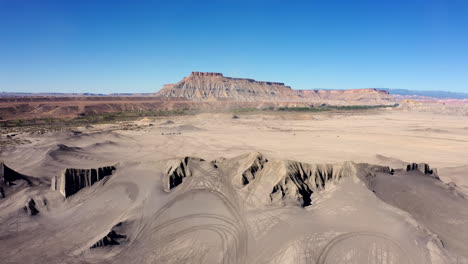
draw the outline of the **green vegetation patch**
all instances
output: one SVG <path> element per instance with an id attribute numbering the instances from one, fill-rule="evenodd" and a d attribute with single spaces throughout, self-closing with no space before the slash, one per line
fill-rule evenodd
<path id="1" fill-rule="evenodd" d="M 320 107 L 281 107 L 276 110 L 281 111 L 286 111 L 303 112 L 315 112 L 330 111 L 331 109 Z"/>
<path id="2" fill-rule="evenodd" d="M 398 106 L 396 105 L 376 105 L 372 106 L 368 105 L 359 105 L 341 106 L 321 105 L 322 106 L 310 107 L 281 107 L 276 109 L 279 111 L 288 111 L 309 112 L 319 112 L 323 111 L 342 110 L 365 110 L 381 108 L 394 107 Z"/>
<path id="3" fill-rule="evenodd" d="M 5 120 L 0 122 L 0 127 L 6 128 L 32 126 L 65 127 L 69 126 L 73 127 L 91 124 L 107 123 L 111 123 L 119 121 L 131 121 L 143 117 L 154 117 L 169 116 L 186 115 L 192 113 L 186 108 L 182 109 L 172 110 L 161 110 L 139 111 L 130 111 L 114 112 L 98 114 L 81 114 L 79 117 L 62 119 L 58 118 L 43 118 L 23 119 Z"/>

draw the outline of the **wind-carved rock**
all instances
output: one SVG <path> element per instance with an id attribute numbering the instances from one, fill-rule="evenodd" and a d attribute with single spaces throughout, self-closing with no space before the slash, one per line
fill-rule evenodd
<path id="1" fill-rule="evenodd" d="M 216 162 L 218 165 L 222 167 L 225 171 L 230 172 L 230 176 L 234 185 L 235 186 L 242 187 L 250 183 L 256 178 L 256 174 L 263 169 L 264 165 L 269 161 L 260 153 L 256 152 L 244 154 L 230 159 L 224 159 Z"/>
<path id="2" fill-rule="evenodd" d="M 83 169 L 69 168 L 65 169 L 59 177 L 53 177 L 51 182 L 51 186 L 53 190 L 57 190 L 66 198 L 77 193 L 77 192 L 86 187 L 90 186 L 99 181 L 107 177 L 112 175 L 117 168 L 114 166 L 107 166 L 94 169 L 95 168 L 87 169 Z"/>
<path id="3" fill-rule="evenodd" d="M 418 163 L 420 164 L 414 163 L 410 163 L 412 164 L 408 164 L 406 168 L 406 171 L 418 171 L 426 175 L 428 175 L 434 178 L 439 179 L 437 171 L 437 169 L 431 169 L 429 165 L 425 163 Z"/>
<path id="4" fill-rule="evenodd" d="M 5 198 L 7 193 L 7 188 L 18 184 L 22 182 L 27 184 L 28 185 L 33 185 L 33 178 L 27 176 L 17 172 L 14 170 L 5 165 L 3 161 L 0 161 L 0 196 L 1 198 Z"/>
<path id="5" fill-rule="evenodd" d="M 236 186 L 240 196 L 247 202 L 253 206 L 273 204 L 285 202 L 290 202 L 297 203 L 304 207 L 308 206 L 312 204 L 312 193 L 324 190 L 328 184 L 337 182 L 343 177 L 347 177 L 354 176 L 366 182 L 372 180 L 371 171 L 364 166 L 358 174 L 357 168 L 358 164 L 347 162 L 339 164 L 309 164 L 293 161 L 287 161 L 277 160 L 269 161 L 259 152 L 254 152 L 223 160 L 215 163 L 231 180 L 234 186 Z"/>
<path id="6" fill-rule="evenodd" d="M 119 229 L 121 228 L 122 224 L 121 222 L 113 227 L 109 233 L 90 247 L 91 249 L 101 247 L 119 245 L 127 238 L 127 236 L 120 233 Z"/>
<path id="7" fill-rule="evenodd" d="M 185 157 L 181 159 L 176 159 L 168 161 L 167 169 L 167 173 L 163 179 L 165 185 L 164 189 L 168 192 L 172 189 L 178 186 L 183 182 L 185 178 L 193 176 L 189 166 L 192 161 L 204 161 L 203 159 L 194 157 Z"/>
<path id="8" fill-rule="evenodd" d="M 24 208 L 26 212 L 33 216 L 38 214 L 39 213 L 39 209 L 38 211 L 35 200 L 31 198 L 27 203 Z"/>
<path id="9" fill-rule="evenodd" d="M 3 161 L 0 161 L 0 177 L 3 181 L 3 183 L 7 186 L 11 186 L 15 184 L 14 182 L 18 180 L 23 180 L 27 182 L 28 184 L 32 184 L 31 180 L 26 176 L 22 174 L 17 172 L 5 165 Z"/>
<path id="10" fill-rule="evenodd" d="M 342 177 L 353 177 L 361 181 L 371 188 L 377 173 L 391 173 L 391 169 L 386 167 L 361 163 L 346 162 L 337 164 L 310 164 L 294 161 L 275 160 L 271 161 L 267 160 L 261 153 L 253 152 L 228 159 L 224 159 L 215 163 L 223 173 L 226 173 L 238 191 L 239 195 L 249 204 L 253 206 L 263 206 L 271 204 L 286 203 L 296 203 L 304 207 L 311 205 L 313 201 L 312 197 L 314 193 L 319 193 L 327 188 L 328 185 L 338 183 Z"/>
<path id="11" fill-rule="evenodd" d="M 257 151 L 230 158 L 220 158 L 207 162 L 199 158 L 187 157 L 165 161 L 162 165 L 167 168 L 163 176 L 163 182 L 164 190 L 168 192 L 180 185 L 188 178 L 206 174 L 222 176 L 222 180 L 215 177 L 211 179 L 217 182 L 214 186 L 232 185 L 239 196 L 250 206 L 254 207 L 282 203 L 294 203 L 306 207 L 313 203 L 312 195 L 323 191 L 330 185 L 338 183 L 342 178 L 351 177 L 364 183 L 371 191 L 378 173 L 385 173 L 390 175 L 393 171 L 387 167 L 362 163 L 346 162 L 335 164 L 310 164 L 294 161 L 276 160 L 270 161 Z"/>
<path id="12" fill-rule="evenodd" d="M 286 163 L 286 172 L 280 179 L 278 183 L 274 186 L 270 195 L 271 202 L 276 202 L 280 200 L 286 200 L 286 199 L 299 201 L 303 207 L 311 205 L 312 201 L 312 193 L 323 190 L 328 182 L 337 182 L 340 178 L 355 175 L 356 170 L 353 163 L 349 162 L 334 165 L 328 164 L 321 164 L 317 165 L 290 161 Z"/>
<path id="13" fill-rule="evenodd" d="M 261 154 L 259 155 L 255 155 L 253 160 L 250 165 L 242 174 L 242 185 L 246 185 L 256 178 L 255 177 L 256 173 L 262 169 L 264 165 L 269 160 L 265 159 Z"/>

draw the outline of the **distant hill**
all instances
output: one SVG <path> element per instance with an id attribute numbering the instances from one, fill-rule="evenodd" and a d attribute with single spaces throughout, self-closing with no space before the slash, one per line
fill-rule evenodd
<path id="1" fill-rule="evenodd" d="M 376 89 L 386 91 L 393 95 L 410 96 L 416 96 L 429 97 L 441 99 L 468 99 L 468 93 L 455 92 L 445 91 L 421 91 L 417 90 L 397 89 L 382 88 L 378 88 Z"/>

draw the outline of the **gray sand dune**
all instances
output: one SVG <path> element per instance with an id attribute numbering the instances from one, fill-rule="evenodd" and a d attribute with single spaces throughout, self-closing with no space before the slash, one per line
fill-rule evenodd
<path id="1" fill-rule="evenodd" d="M 425 175 L 418 171 L 407 172 L 402 170 L 396 172 L 393 176 L 379 174 L 374 182 L 373 189 L 377 196 L 384 201 L 409 213 L 419 222 L 428 228 L 442 239 L 444 246 L 458 254 L 468 258 L 468 245 L 466 242 L 468 238 L 468 199 L 454 186 L 445 184 L 439 180 Z"/>
<path id="2" fill-rule="evenodd" d="M 447 167 L 441 168 L 438 170 L 440 175 L 444 175 L 445 176 L 444 181 L 449 183 L 452 182 L 457 184 L 465 193 L 466 194 L 468 194 L 468 165 L 462 165 L 464 166 Z"/>

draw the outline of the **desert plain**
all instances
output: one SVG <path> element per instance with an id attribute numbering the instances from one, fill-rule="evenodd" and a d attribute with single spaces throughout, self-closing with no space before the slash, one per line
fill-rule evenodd
<path id="1" fill-rule="evenodd" d="M 259 111 L 236 113 L 223 112 L 161 117 L 146 117 L 135 120 L 83 126 L 63 130 L 32 133 L 19 130 L 2 135 L 1 159 L 4 178 L 0 203 L 0 263 L 439 263 L 468 263 L 468 116 L 431 112 L 405 111 L 397 107 L 356 111 L 302 112 Z"/>

